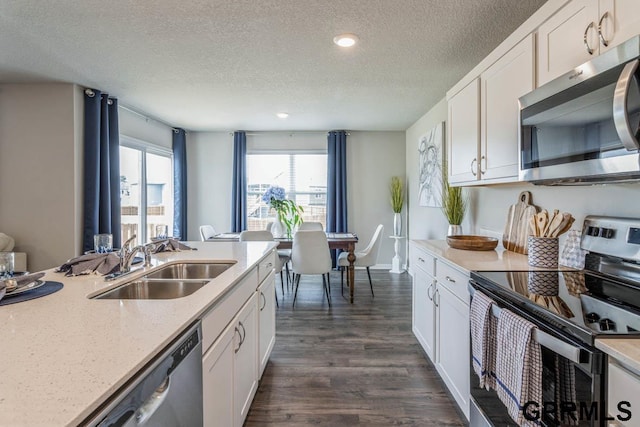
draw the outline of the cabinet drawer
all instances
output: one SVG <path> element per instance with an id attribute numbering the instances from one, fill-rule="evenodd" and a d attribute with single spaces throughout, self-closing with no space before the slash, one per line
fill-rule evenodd
<path id="1" fill-rule="evenodd" d="M 467 287 L 470 278 L 469 275 L 462 272 L 439 260 L 436 260 L 436 277 L 438 281 L 438 285 L 447 288 L 452 293 L 458 297 L 469 306 L 469 296 Z"/>
<path id="2" fill-rule="evenodd" d="M 202 318 L 202 322 L 203 344 L 202 348 L 205 353 L 250 297 L 255 293 L 258 283 L 258 273 L 255 268 L 246 277 L 217 302 L 214 305 Z"/>
<path id="3" fill-rule="evenodd" d="M 273 270 L 275 266 L 275 258 L 276 254 L 275 249 L 266 257 L 259 263 L 258 270 L 258 284 L 262 283 L 263 281 Z"/>
<path id="4" fill-rule="evenodd" d="M 608 363 L 608 392 L 607 407 L 609 415 L 615 419 L 616 425 L 623 426 L 637 426 L 638 422 L 636 413 L 640 407 L 640 377 L 620 366 L 613 363 Z M 632 418 L 628 419 L 631 412 Z M 621 403 L 628 402 L 629 404 Z"/>
<path id="5" fill-rule="evenodd" d="M 414 268 L 419 268 L 431 276 L 435 276 L 435 258 L 427 252 L 416 246 L 411 246 L 411 252 L 410 265 Z"/>

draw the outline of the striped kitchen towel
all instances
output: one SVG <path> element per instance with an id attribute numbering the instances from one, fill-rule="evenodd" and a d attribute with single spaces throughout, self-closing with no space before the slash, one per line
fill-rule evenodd
<path id="1" fill-rule="evenodd" d="M 476 291 L 473 295 L 470 310 L 470 326 L 472 349 L 472 363 L 474 371 L 478 375 L 480 388 L 495 389 L 495 379 L 494 374 L 495 370 L 496 320 L 491 311 L 493 300 L 488 297 L 479 291 Z"/>
<path id="2" fill-rule="evenodd" d="M 535 402 L 542 407 L 542 361 L 540 345 L 533 339 L 533 331 L 537 328 L 533 324 L 503 308 L 497 323 L 496 368 L 496 388 L 498 396 L 506 407 L 511 418 L 520 426 L 540 426 L 535 420 L 529 420 L 524 417 L 522 407 L 528 402 Z"/>

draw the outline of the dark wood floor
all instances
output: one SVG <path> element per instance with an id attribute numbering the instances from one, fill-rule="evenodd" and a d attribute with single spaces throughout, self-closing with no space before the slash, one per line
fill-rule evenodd
<path id="1" fill-rule="evenodd" d="M 323 300 L 321 276 L 302 277 L 296 307 L 292 308 L 293 293 L 285 291 L 284 300 L 280 291 L 280 281 L 276 281 L 280 306 L 277 312 L 277 337 L 275 346 L 244 426 L 298 426 L 309 425 L 332 426 L 374 426 L 407 425 L 431 426 L 464 425 L 452 399 L 447 393 L 435 369 L 427 359 L 411 330 L 411 278 L 406 274 L 396 275 L 383 271 L 371 270 L 374 283 L 375 298 L 371 297 L 365 271 L 356 271 L 355 305 L 351 305 L 340 294 L 340 274 L 335 272 L 331 274 L 332 308 Z"/>

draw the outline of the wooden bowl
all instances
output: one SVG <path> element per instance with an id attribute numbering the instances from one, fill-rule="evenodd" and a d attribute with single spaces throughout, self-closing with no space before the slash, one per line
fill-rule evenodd
<path id="1" fill-rule="evenodd" d="M 498 243 L 498 239 L 485 236 L 465 235 L 457 235 L 453 236 L 448 236 L 446 240 L 449 246 L 456 249 L 480 251 L 487 251 L 495 249 Z"/>

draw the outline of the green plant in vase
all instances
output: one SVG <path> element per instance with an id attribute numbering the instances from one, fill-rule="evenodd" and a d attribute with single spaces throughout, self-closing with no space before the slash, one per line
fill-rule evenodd
<path id="1" fill-rule="evenodd" d="M 455 235 L 462 234 L 461 224 L 463 220 L 469 200 L 463 196 L 462 187 L 454 187 L 450 186 L 446 172 L 447 168 L 445 163 L 443 177 L 442 211 L 449 223 L 449 227 L 447 235 Z"/>
<path id="2" fill-rule="evenodd" d="M 262 200 L 275 210 L 277 215 L 277 223 L 281 223 L 285 229 L 287 238 L 291 238 L 293 229 L 302 223 L 302 215 L 304 211 L 302 207 L 298 205 L 292 200 L 285 198 L 285 192 L 284 188 L 276 186 L 272 186 L 262 195 Z M 274 237 L 280 237 L 279 235 Z"/>
<path id="3" fill-rule="evenodd" d="M 394 212 L 394 236 L 400 236 L 402 231 L 401 213 L 404 202 L 404 186 L 402 182 L 399 177 L 393 176 L 391 179 L 390 190 L 391 198 L 390 200 L 393 212 Z"/>

